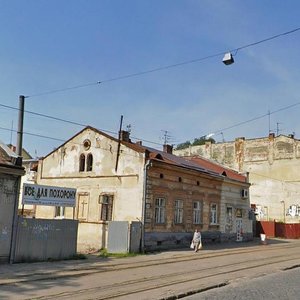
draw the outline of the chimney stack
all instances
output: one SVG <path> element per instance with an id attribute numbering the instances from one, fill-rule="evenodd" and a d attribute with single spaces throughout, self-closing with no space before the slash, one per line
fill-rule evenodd
<path id="1" fill-rule="evenodd" d="M 131 142 L 130 137 L 130 133 L 128 131 L 122 130 L 120 132 L 120 140 L 123 141 L 127 142 Z"/>
<path id="2" fill-rule="evenodd" d="M 172 154 L 173 148 L 173 146 L 172 145 L 164 144 L 163 147 L 163 152 L 170 154 Z"/>

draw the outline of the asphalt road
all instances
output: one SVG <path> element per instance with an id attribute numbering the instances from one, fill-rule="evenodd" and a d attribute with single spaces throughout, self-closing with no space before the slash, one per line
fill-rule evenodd
<path id="1" fill-rule="evenodd" d="M 254 300 L 252 299 L 261 300 L 259 299 L 268 300 L 296 300 L 300 299 L 300 268 L 284 271 L 279 271 L 273 274 L 269 274 L 261 277 L 250 280 L 239 280 L 223 287 L 217 288 L 204 292 L 185 297 L 182 299 L 189 300 L 231 300 L 235 299 L 242 300 Z"/>
<path id="2" fill-rule="evenodd" d="M 222 299 L 264 299 L 263 294 L 254 294 L 260 291 L 268 293 L 272 292 L 272 279 L 264 284 L 263 283 L 271 274 L 296 274 L 281 284 L 287 288 L 278 290 L 287 293 L 299 280 L 298 269 L 283 271 L 287 268 L 299 266 L 300 260 L 300 240 L 274 240 L 267 245 L 260 245 L 258 242 L 226 245 L 204 246 L 204 250 L 195 253 L 189 249 L 149 254 L 140 256 L 117 259 L 103 259 L 95 258 L 84 261 L 67 261 L 48 263 L 24 264 L 0 266 L 0 300 L 51 299 L 61 299 L 81 300 L 94 299 L 142 300 L 175 299 L 189 296 L 196 297 L 191 299 L 216 299 L 222 295 Z M 254 281 L 254 286 L 249 286 L 249 298 L 242 298 L 236 294 L 243 291 L 243 287 Z M 300 290 L 292 291 L 286 297 L 273 299 L 299 299 L 293 296 Z M 233 292 L 224 298 L 222 294 L 223 289 Z M 220 293 L 215 296 L 211 294 L 205 298 L 207 293 Z M 270 286 L 269 290 L 264 290 L 264 286 Z M 253 298 L 253 294 L 258 296 Z"/>

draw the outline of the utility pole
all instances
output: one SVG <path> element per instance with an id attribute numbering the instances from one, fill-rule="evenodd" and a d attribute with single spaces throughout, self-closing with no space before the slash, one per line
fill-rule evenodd
<path id="1" fill-rule="evenodd" d="M 24 95 L 20 95 L 19 98 L 19 108 L 18 127 L 17 135 L 16 150 L 16 154 L 20 157 L 22 157 L 22 149 L 23 133 L 23 129 L 24 111 L 24 105 L 25 97 Z"/>

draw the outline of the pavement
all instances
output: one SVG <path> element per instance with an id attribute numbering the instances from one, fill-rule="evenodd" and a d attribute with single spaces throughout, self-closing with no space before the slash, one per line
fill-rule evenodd
<path id="1" fill-rule="evenodd" d="M 143 255 L 139 255 L 131 257 L 120 258 L 110 257 L 107 258 L 101 257 L 96 253 L 86 255 L 86 259 L 70 260 L 65 260 L 49 262 L 22 263 L 10 264 L 0 264 L 0 285 L 15 284 L 19 282 L 38 280 L 42 280 L 61 277 L 86 275 L 96 271 L 99 267 L 104 268 L 114 267 L 120 264 L 141 263 L 141 264 L 152 261 L 158 261 L 161 259 L 172 258 L 193 253 L 193 250 L 184 248 L 185 249 L 180 249 L 149 253 Z M 223 251 L 228 251 L 228 249 L 235 249 L 255 247 L 259 246 L 264 247 L 288 242 L 287 240 L 277 239 L 269 239 L 265 245 L 259 239 L 255 238 L 253 241 L 247 242 L 234 242 L 203 245 L 204 249 L 200 252 L 209 253 L 213 253 L 217 254 Z"/>

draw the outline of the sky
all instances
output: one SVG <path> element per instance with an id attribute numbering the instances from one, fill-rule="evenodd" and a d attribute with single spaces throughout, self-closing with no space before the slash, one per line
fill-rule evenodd
<path id="1" fill-rule="evenodd" d="M 160 150 L 164 142 L 175 145 L 211 134 L 217 142 L 232 141 L 238 137 L 253 138 L 266 137 L 271 130 L 277 134 L 295 134 L 295 138 L 300 138 L 299 114 L 300 110 L 300 29 L 288 34 L 279 35 L 300 28 L 299 14 L 300 2 L 296 0 L 212 0 L 50 0 L 12 0 L 8 1 L 0 0 L 0 141 L 16 144 L 18 123 L 19 95 L 25 95 L 25 105 L 23 146 L 33 157 L 46 155 L 87 126 L 92 126 L 116 137 L 123 116 L 122 128 L 126 130 L 130 126 L 132 141 L 142 140 L 144 144 Z M 229 51 L 233 52 L 235 63 L 227 66 L 222 63 L 223 55 Z"/>

